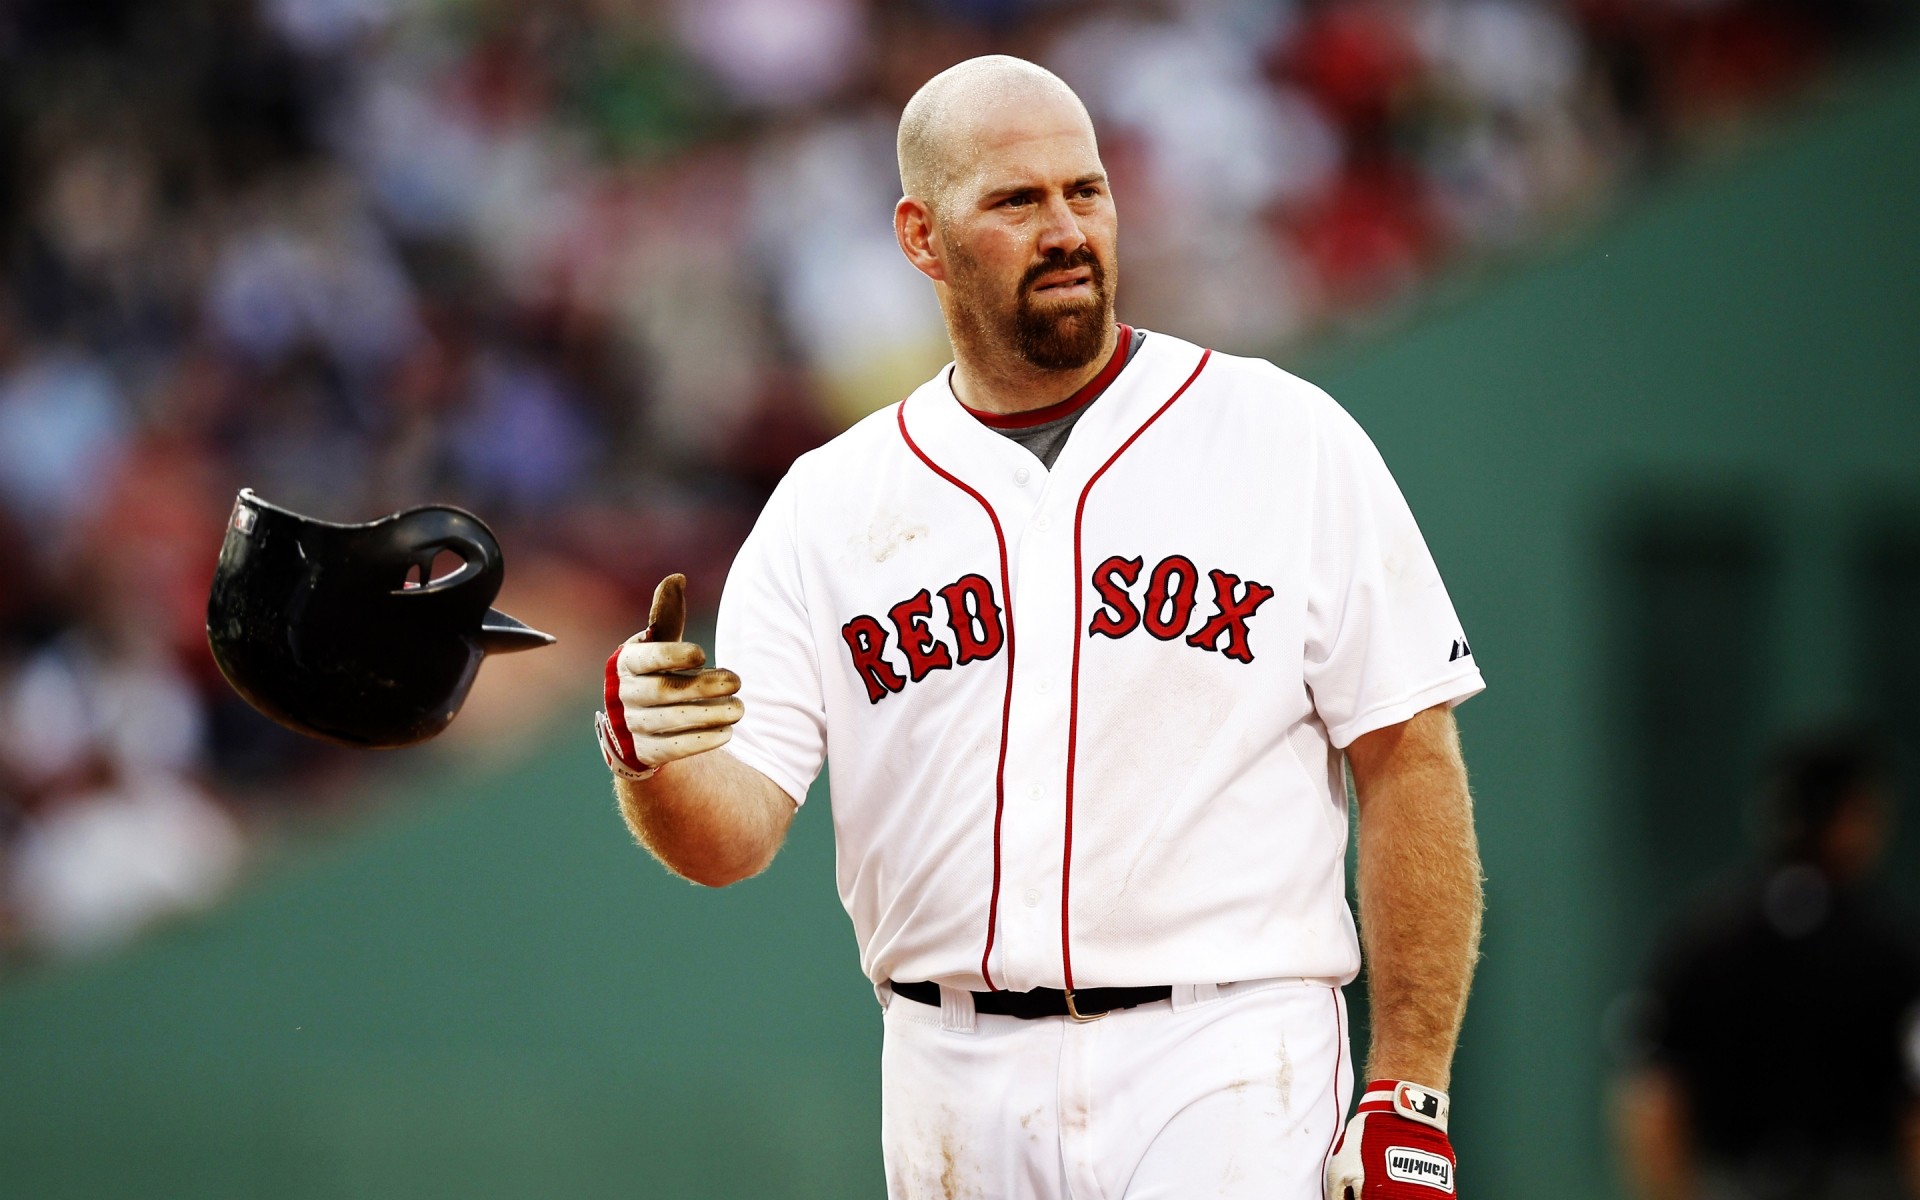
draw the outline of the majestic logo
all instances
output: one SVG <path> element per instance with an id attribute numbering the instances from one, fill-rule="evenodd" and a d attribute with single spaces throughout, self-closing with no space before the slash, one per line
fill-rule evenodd
<path id="1" fill-rule="evenodd" d="M 933 672 L 995 657 L 1006 643 L 1002 612 L 990 581 L 977 574 L 969 574 L 937 590 L 945 611 L 945 627 L 954 635 L 952 647 L 936 635 L 930 623 L 934 612 L 932 595 L 927 588 L 892 606 L 888 613 L 891 629 L 873 616 L 861 614 L 846 623 L 842 631 L 855 670 L 864 683 L 870 702 L 876 704 L 889 695 L 901 691 L 909 681 L 886 655 L 890 631 L 905 660 L 911 680 L 917 683 Z"/>
<path id="2" fill-rule="evenodd" d="M 1187 633 L 1199 600 L 1200 571 L 1188 557 L 1174 554 L 1162 560 L 1150 572 L 1138 604 L 1131 589 L 1138 583 L 1144 566 L 1143 558 L 1110 557 L 1093 569 L 1091 582 L 1104 604 L 1088 625 L 1087 636 L 1099 635 L 1119 639 L 1143 627 L 1152 636 L 1168 642 L 1183 637 L 1187 645 L 1216 652 L 1243 663 L 1252 663 L 1255 657 L 1250 644 L 1248 624 L 1261 605 L 1276 593 L 1272 587 L 1216 569 L 1206 572 L 1212 588 L 1211 610 L 1191 634 Z"/>
<path id="3" fill-rule="evenodd" d="M 1385 1155 L 1387 1175 L 1391 1180 L 1427 1186 L 1450 1194 L 1454 1192 L 1453 1176 L 1453 1164 L 1443 1156 L 1414 1148 L 1402 1147 L 1389 1147 Z"/>
<path id="4" fill-rule="evenodd" d="M 1453 640 L 1448 662 L 1456 661 L 1462 658 L 1471 656 L 1473 652 L 1466 639 L 1464 637 Z"/>

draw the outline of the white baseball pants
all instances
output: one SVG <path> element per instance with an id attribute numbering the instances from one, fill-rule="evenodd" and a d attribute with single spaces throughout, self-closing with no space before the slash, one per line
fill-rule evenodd
<path id="1" fill-rule="evenodd" d="M 975 1014 L 969 993 L 943 988 L 941 1008 L 888 994 L 884 1020 L 882 1137 L 889 1200 L 1188 1200 L 1200 1194 L 1235 1200 L 1323 1200 L 1325 1163 L 1351 1098 L 1352 1076 L 1343 999 L 1328 982 L 1293 979 L 1176 987 L 1173 998 L 1080 1024 L 1063 1017 L 1033 1019 Z"/>

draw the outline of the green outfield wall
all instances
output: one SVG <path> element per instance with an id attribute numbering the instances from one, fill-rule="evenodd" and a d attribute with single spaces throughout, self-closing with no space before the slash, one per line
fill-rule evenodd
<path id="1" fill-rule="evenodd" d="M 1629 989 L 1653 928 L 1738 849 L 1752 757 L 1782 728 L 1843 712 L 1897 715 L 1920 656 L 1920 71 L 1851 88 L 1739 156 L 1671 184 L 1580 245 L 1473 287 L 1394 334 L 1303 365 L 1370 428 L 1422 520 L 1491 685 L 1461 712 L 1485 841 L 1490 906 L 1486 952 L 1456 1079 L 1456 1126 L 1468 1195 L 1487 1200 L 1615 1196 L 1603 1122 L 1609 1007 Z M 109 962 L 37 972 L 0 987 L 0 1198 L 147 1198 L 846 1198 L 878 1195 L 878 1014 L 833 890 L 828 801 L 821 788 L 768 875 L 716 894 L 672 880 L 627 841 L 582 717 L 518 769 L 403 788 L 369 823 L 295 853 L 218 913 L 164 931 Z M 1901 881 L 1920 879 L 1909 836 Z"/>

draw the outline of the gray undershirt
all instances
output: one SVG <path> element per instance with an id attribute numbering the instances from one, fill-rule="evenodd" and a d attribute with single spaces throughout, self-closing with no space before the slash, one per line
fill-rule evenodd
<path id="1" fill-rule="evenodd" d="M 995 431 L 1021 444 L 1037 457 L 1050 471 L 1066 443 L 1073 427 L 1099 398 L 1095 398 L 1065 415 L 1044 423 L 1022 428 L 1000 428 Z M 1126 353 L 1126 360 L 1129 364 L 1144 341 L 1146 331 L 1134 328 Z"/>

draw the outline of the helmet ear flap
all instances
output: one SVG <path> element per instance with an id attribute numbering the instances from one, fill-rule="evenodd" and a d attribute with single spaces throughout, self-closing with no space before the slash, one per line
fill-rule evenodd
<path id="1" fill-rule="evenodd" d="M 490 608 L 504 578 L 504 559 L 492 532 L 473 514 L 448 506 L 419 507 L 363 524 L 344 525 L 315 520 L 268 503 L 243 488 L 227 529 L 208 605 L 208 638 L 216 663 L 236 692 L 269 717 L 299 732 L 350 746 L 383 747 L 408 745 L 437 735 L 456 716 L 485 655 L 550 645 L 555 639 Z M 463 560 L 455 571 L 433 579 L 433 559 L 448 550 Z"/>

